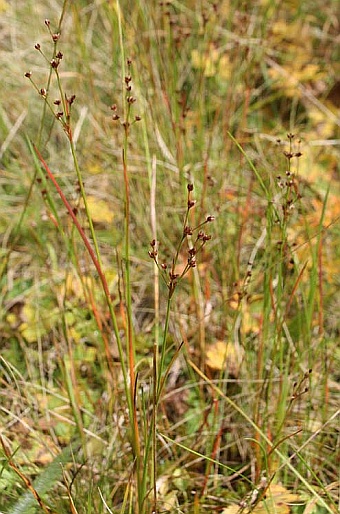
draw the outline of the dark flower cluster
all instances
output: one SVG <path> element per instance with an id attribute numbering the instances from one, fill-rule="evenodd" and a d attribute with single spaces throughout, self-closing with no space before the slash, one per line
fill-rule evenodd
<path id="1" fill-rule="evenodd" d="M 299 140 L 296 142 L 298 146 L 297 152 L 293 148 L 293 141 L 296 136 L 290 132 L 287 136 L 289 143 L 289 150 L 283 151 L 283 154 L 287 160 L 286 170 L 284 176 L 280 175 L 276 175 L 277 185 L 282 191 L 282 210 L 283 218 L 286 219 L 293 210 L 297 201 L 301 199 L 301 195 L 299 191 L 298 184 L 295 174 L 292 170 L 292 161 L 294 158 L 299 159 L 302 155 L 300 148 L 301 141 Z M 279 139 L 277 142 L 282 143 Z"/>
<path id="2" fill-rule="evenodd" d="M 188 199 L 187 200 L 187 209 L 183 226 L 183 232 L 174 257 L 173 257 L 171 265 L 159 261 L 158 246 L 156 241 L 152 240 L 150 244 L 151 248 L 148 253 L 150 258 L 154 260 L 155 263 L 161 272 L 161 275 L 167 286 L 169 291 L 169 296 L 171 297 L 178 283 L 191 268 L 195 268 L 197 264 L 196 259 L 198 253 L 201 252 L 206 243 L 211 239 L 211 235 L 206 234 L 203 230 L 203 226 L 215 220 L 214 216 L 208 215 L 204 221 L 195 227 L 191 227 L 188 223 L 189 212 L 194 206 L 196 202 L 190 197 L 193 190 L 193 184 L 189 183 L 187 186 Z M 177 267 L 179 255 L 185 242 L 187 243 L 187 259 L 186 263 L 181 271 L 177 273 Z"/>
<path id="3" fill-rule="evenodd" d="M 51 104 L 48 97 L 49 91 L 45 88 L 41 88 L 36 84 L 32 78 L 32 71 L 25 72 L 25 77 L 28 78 L 40 96 L 44 99 L 56 118 L 62 125 L 64 130 L 70 138 L 71 137 L 70 118 L 71 107 L 75 100 L 76 96 L 72 95 L 69 97 L 61 90 L 58 70 L 63 58 L 63 53 L 57 49 L 57 45 L 60 39 L 60 32 L 52 32 L 50 22 L 47 18 L 44 22 L 50 34 L 53 44 L 53 52 L 52 59 L 49 59 L 44 52 L 40 43 L 36 43 L 34 47 L 43 57 L 55 74 L 56 74 L 60 92 L 60 98 L 53 101 Z M 53 105 L 57 107 L 57 110 L 54 109 Z"/>
<path id="4" fill-rule="evenodd" d="M 131 94 L 132 88 L 132 79 L 130 71 L 132 64 L 132 60 L 128 58 L 127 63 L 129 74 L 124 77 L 125 89 L 127 93 L 126 100 L 127 106 L 127 110 L 124 121 L 121 122 L 127 136 L 129 129 L 132 124 L 141 120 L 141 118 L 139 115 L 135 115 L 132 123 L 130 120 L 130 114 L 131 106 L 138 100 Z M 118 109 L 116 104 L 111 105 L 111 109 L 113 112 L 112 118 L 115 122 L 121 119 L 121 117 L 117 111 Z"/>

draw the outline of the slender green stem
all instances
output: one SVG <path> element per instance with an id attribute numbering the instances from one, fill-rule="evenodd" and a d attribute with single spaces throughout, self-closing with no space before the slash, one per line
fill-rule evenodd
<path id="1" fill-rule="evenodd" d="M 171 300 L 172 294 L 169 289 L 167 304 L 166 314 L 162 341 L 162 345 L 159 365 L 158 370 L 156 392 L 157 390 L 156 400 L 156 404 L 158 405 L 160 398 L 162 390 L 162 375 L 163 373 L 165 360 L 167 343 L 167 338 L 169 326 L 170 317 L 171 309 Z"/>
<path id="2" fill-rule="evenodd" d="M 56 189 L 69 214 L 81 237 L 94 265 L 98 273 L 99 278 L 101 282 L 113 325 L 114 333 L 116 337 L 120 360 L 121 363 L 125 389 L 126 390 L 129 409 L 132 413 L 132 406 L 130 396 L 128 393 L 129 389 L 124 354 L 117 321 L 108 286 L 106 279 L 100 264 L 83 229 L 80 224 L 71 206 L 65 196 L 54 176 L 54 175 L 41 155 L 38 149 L 34 146 L 35 151 L 39 159 Z"/>

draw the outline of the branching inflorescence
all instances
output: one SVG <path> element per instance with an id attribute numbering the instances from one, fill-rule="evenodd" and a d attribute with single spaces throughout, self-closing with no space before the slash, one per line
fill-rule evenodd
<path id="1" fill-rule="evenodd" d="M 182 234 L 170 267 L 166 262 L 159 262 L 158 245 L 156 240 L 152 240 L 150 244 L 151 248 L 148 253 L 150 258 L 152 258 L 160 271 L 161 275 L 169 290 L 169 297 L 171 298 L 177 285 L 190 269 L 196 267 L 196 255 L 201 252 L 207 241 L 211 240 L 211 235 L 206 234 L 201 228 L 205 225 L 215 220 L 214 216 L 208 215 L 204 221 L 195 227 L 191 227 L 188 223 L 189 213 L 194 206 L 196 202 L 190 197 L 194 187 L 191 182 L 187 186 L 187 208 L 184 220 Z M 187 262 L 179 273 L 176 268 L 180 251 L 186 241 L 188 246 L 187 253 Z M 192 237 L 195 235 L 195 239 Z"/>

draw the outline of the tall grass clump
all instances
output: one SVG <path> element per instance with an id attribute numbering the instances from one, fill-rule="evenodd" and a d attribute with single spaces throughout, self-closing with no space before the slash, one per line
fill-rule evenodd
<path id="1" fill-rule="evenodd" d="M 63 2 L 4 6 L 1 46 L 6 72 L 1 91 L 1 229 L 1 388 L 0 511 L 8 514 L 61 513 L 263 513 L 323 514 L 337 512 L 339 505 L 339 396 L 338 207 L 339 107 L 337 101 L 335 3 L 306 9 L 305 4 L 277 6 L 274 2 L 143 2 Z"/>

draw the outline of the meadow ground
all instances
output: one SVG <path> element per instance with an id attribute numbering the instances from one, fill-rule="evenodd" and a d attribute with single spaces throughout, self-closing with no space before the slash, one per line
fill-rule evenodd
<path id="1" fill-rule="evenodd" d="M 340 371 L 340 240 L 339 165 L 340 141 L 339 22 L 337 1 L 176 1 L 0 1 L 0 53 L 2 75 L 0 85 L 0 292 L 0 339 L 0 513 L 11 514 L 55 513 L 59 514 L 242 513 L 312 514 L 337 513 L 340 505 Z"/>

